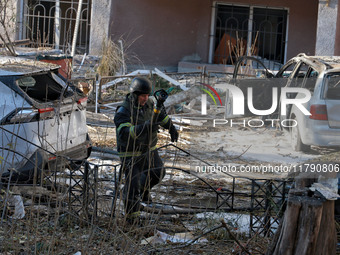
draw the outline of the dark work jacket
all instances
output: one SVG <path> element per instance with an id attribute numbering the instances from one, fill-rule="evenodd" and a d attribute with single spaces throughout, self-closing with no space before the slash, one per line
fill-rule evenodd
<path id="1" fill-rule="evenodd" d="M 116 128 L 117 145 L 117 149 L 120 157 L 125 157 L 140 156 L 144 152 L 155 149 L 157 142 L 157 130 L 147 130 L 144 125 L 146 121 L 151 120 L 154 110 L 154 102 L 150 98 L 144 106 L 140 107 L 136 104 L 137 100 L 136 96 L 132 94 L 128 94 L 124 102 L 117 110 L 114 120 Z M 157 122 L 166 129 L 169 129 L 172 124 L 170 119 L 163 108 L 158 117 Z"/>

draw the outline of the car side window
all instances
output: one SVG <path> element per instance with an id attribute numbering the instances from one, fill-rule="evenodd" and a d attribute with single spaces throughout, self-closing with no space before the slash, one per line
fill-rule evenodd
<path id="1" fill-rule="evenodd" d="M 292 62 L 292 63 L 280 70 L 276 77 L 281 78 L 288 78 L 290 76 L 296 65 L 296 62 Z"/>
<path id="2" fill-rule="evenodd" d="M 291 84 L 291 86 L 305 88 L 309 89 L 310 91 L 314 91 L 314 89 L 317 77 L 318 77 L 318 72 L 309 65 L 303 62 L 302 62 L 298 68 L 294 75 L 294 80 Z"/>
<path id="3" fill-rule="evenodd" d="M 325 98 L 328 99 L 339 100 L 340 98 L 340 74 L 338 73 L 330 73 L 332 74 L 328 74 L 325 79 Z"/>

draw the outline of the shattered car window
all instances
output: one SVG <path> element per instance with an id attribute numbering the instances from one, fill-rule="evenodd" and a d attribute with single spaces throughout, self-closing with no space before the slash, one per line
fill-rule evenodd
<path id="1" fill-rule="evenodd" d="M 34 78 L 30 77 L 24 77 L 17 80 L 17 85 L 19 85 L 21 87 L 34 87 L 36 82 Z"/>
<path id="2" fill-rule="evenodd" d="M 67 87 L 62 83 L 64 83 L 60 78 L 50 72 L 49 74 L 34 75 L 27 77 L 22 77 L 18 78 L 15 82 L 28 96 L 41 103 L 54 101 L 60 99 L 62 93 L 64 97 L 68 97 L 73 95 L 72 91 L 68 89 L 66 94 L 63 90 Z"/>
<path id="3" fill-rule="evenodd" d="M 290 85 L 290 87 L 298 87 L 305 88 L 313 92 L 315 87 L 318 75 L 319 75 L 317 71 L 312 68 L 312 67 L 305 63 L 301 63 L 301 64 L 295 74 L 295 76 L 294 80 Z"/>
<path id="4" fill-rule="evenodd" d="M 325 81 L 325 98 L 328 99 L 340 99 L 340 73 L 334 73 L 326 76 Z"/>
<path id="5" fill-rule="evenodd" d="M 290 76 L 296 65 L 296 62 L 294 62 L 292 63 L 280 70 L 276 76 L 278 78 L 288 78 Z"/>

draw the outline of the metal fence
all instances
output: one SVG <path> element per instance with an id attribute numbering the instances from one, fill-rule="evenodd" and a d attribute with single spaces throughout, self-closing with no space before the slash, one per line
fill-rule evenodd
<path id="1" fill-rule="evenodd" d="M 22 38 L 29 38 L 34 47 L 51 47 L 57 49 L 62 49 L 66 54 L 70 54 L 73 40 L 79 1 L 71 0 L 42 0 L 36 1 L 30 0 L 25 2 L 22 29 L 20 29 L 23 33 Z M 83 0 L 79 16 L 79 26 L 76 44 L 76 53 L 81 54 L 88 53 L 89 49 L 90 28 L 91 8 L 91 0 Z"/>
<path id="2" fill-rule="evenodd" d="M 284 210 L 288 192 L 292 182 L 291 180 L 275 179 L 252 179 L 244 177 L 230 176 L 231 181 L 225 184 L 224 188 L 218 187 L 210 183 L 210 179 L 202 178 L 193 171 L 189 171 L 178 167 L 166 167 L 168 172 L 174 169 L 181 172 L 186 175 L 191 175 L 200 180 L 200 184 L 187 184 L 171 182 L 172 188 L 176 190 L 189 190 L 199 192 L 205 192 L 211 198 L 215 197 L 215 206 L 204 204 L 199 205 L 191 204 L 186 206 L 180 203 L 169 203 L 166 199 L 162 201 L 155 201 L 155 208 L 160 208 L 169 206 L 178 208 L 172 212 L 175 214 L 188 213 L 194 214 L 200 212 L 236 212 L 249 215 L 249 236 L 257 234 L 269 236 L 273 235 L 281 220 Z M 112 165 L 103 165 L 95 164 L 86 161 L 76 170 L 77 174 L 71 172 L 69 176 L 73 183 L 70 187 L 69 192 L 69 206 L 72 212 L 78 215 L 85 215 L 89 218 L 94 219 L 99 215 L 107 214 L 114 217 L 118 217 L 120 212 L 118 208 L 121 197 L 121 193 L 120 186 L 124 183 L 120 170 L 120 164 Z M 108 196 L 104 195 L 107 200 L 109 196 L 111 200 L 111 205 L 110 210 L 105 212 L 102 210 L 98 209 L 98 202 L 102 199 L 98 192 L 98 183 L 104 181 L 110 182 L 114 185 L 112 194 Z M 114 177 L 111 179 L 106 179 L 98 178 L 98 169 L 104 166 L 110 166 L 114 172 Z M 172 144 L 159 148 L 159 150 L 167 150 L 170 146 L 195 159 L 195 156 L 184 150 Z M 158 213 L 170 213 L 159 210 Z M 243 183 L 242 188 L 237 183 Z M 147 210 L 153 210 L 152 206 Z"/>
<path id="3" fill-rule="evenodd" d="M 241 56 L 247 55 L 257 56 L 264 61 L 270 69 L 277 69 L 285 62 L 287 24 L 288 16 L 288 10 L 281 8 L 272 8 L 256 6 L 250 6 L 230 4 L 220 4 L 216 4 L 215 37 L 214 57 L 213 62 L 216 64 L 233 64 Z"/>

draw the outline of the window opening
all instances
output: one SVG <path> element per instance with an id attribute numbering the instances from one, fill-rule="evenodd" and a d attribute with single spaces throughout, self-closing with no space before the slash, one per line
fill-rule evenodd
<path id="1" fill-rule="evenodd" d="M 283 9 L 274 9 L 249 6 L 239 6 L 233 5 L 217 4 L 216 18 L 215 23 L 215 38 L 213 62 L 216 64 L 234 64 L 237 58 L 245 55 L 258 56 L 264 63 L 267 68 L 277 70 L 281 67 L 285 60 L 286 37 L 287 21 L 288 11 Z"/>
<path id="2" fill-rule="evenodd" d="M 332 73 L 328 75 L 327 75 L 325 79 L 325 97 L 326 99 L 339 100 L 340 98 L 340 74 L 338 73 Z"/>
<path id="3" fill-rule="evenodd" d="M 44 74 L 42 75 L 35 75 L 28 77 L 21 77 L 16 80 L 16 84 L 30 97 L 38 102 L 42 103 L 54 101 L 59 99 L 64 91 L 64 87 L 60 85 L 60 84 L 56 82 L 55 77 L 52 77 L 51 74 Z M 69 97 L 73 95 L 73 91 L 69 90 L 62 96 Z"/>
<path id="4" fill-rule="evenodd" d="M 71 49 L 78 5 L 78 1 L 72 0 L 27 0 L 25 3 L 24 13 L 23 38 L 29 38 L 32 43 L 31 43 L 30 47 L 46 47 L 59 48 L 65 52 L 63 53 L 71 53 Z M 80 18 L 79 29 L 76 44 L 76 54 L 83 54 L 89 52 L 90 26 L 91 8 L 91 0 L 83 0 Z"/>

